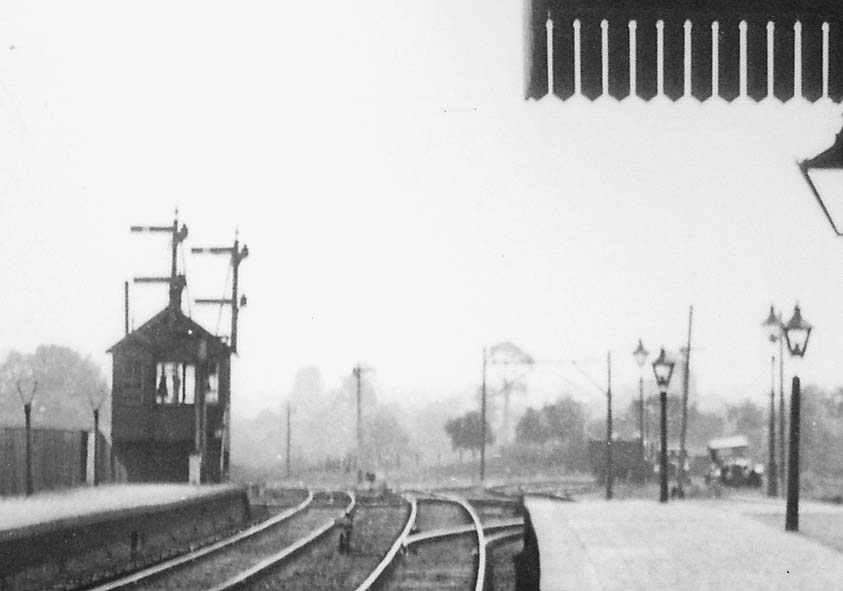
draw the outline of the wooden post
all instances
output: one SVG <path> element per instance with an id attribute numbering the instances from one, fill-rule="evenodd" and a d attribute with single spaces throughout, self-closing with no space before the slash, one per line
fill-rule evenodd
<path id="1" fill-rule="evenodd" d="M 95 408 L 93 411 L 94 421 L 94 431 L 93 435 L 94 439 L 93 446 L 93 485 L 98 487 L 99 481 L 99 469 L 98 465 L 99 459 L 99 408 Z"/>
<path id="2" fill-rule="evenodd" d="M 25 491 L 27 496 L 32 495 L 34 491 L 32 469 L 32 444 L 31 421 L 31 403 L 24 404 L 25 420 Z"/>

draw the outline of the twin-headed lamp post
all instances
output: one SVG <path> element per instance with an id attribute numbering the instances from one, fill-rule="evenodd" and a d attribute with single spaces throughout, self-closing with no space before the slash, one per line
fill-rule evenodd
<path id="1" fill-rule="evenodd" d="M 776 444 L 775 397 L 775 352 L 771 356 L 771 378 L 768 447 L 767 496 L 777 497 L 778 467 L 775 448 Z M 769 341 L 773 346 L 778 342 L 779 348 L 780 365 L 782 363 L 783 349 L 783 325 L 780 318 L 775 312 L 774 307 L 770 306 L 769 317 L 761 324 Z M 782 407 L 781 412 L 785 412 Z"/>
<path id="2" fill-rule="evenodd" d="M 632 354 L 639 368 L 639 440 L 642 470 L 645 462 L 645 441 L 644 399 L 643 389 L 644 375 L 644 367 L 649 353 L 644 347 L 640 338 L 636 349 Z M 644 470 L 643 477 L 646 481 L 646 470 Z"/>
<path id="3" fill-rule="evenodd" d="M 662 347 L 659 357 L 652 364 L 655 377 L 660 393 L 660 495 L 659 500 L 663 503 L 668 502 L 668 466 L 667 433 L 667 390 L 673 371 L 675 365 L 674 361 L 668 359 Z"/>
<path id="4" fill-rule="evenodd" d="M 798 531 L 799 525 L 798 507 L 799 503 L 799 462 L 800 418 L 800 379 L 798 375 L 798 369 L 795 368 L 792 381 L 789 450 L 788 459 L 788 482 L 785 527 L 786 531 Z M 802 318 L 800 307 L 796 304 L 792 318 L 783 327 L 784 336 L 789 353 L 794 360 L 798 360 L 804 357 L 810 335 L 813 327 Z"/>

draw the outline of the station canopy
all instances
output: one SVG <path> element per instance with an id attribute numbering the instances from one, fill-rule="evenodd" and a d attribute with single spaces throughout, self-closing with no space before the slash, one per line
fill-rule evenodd
<path id="1" fill-rule="evenodd" d="M 743 95 L 757 101 L 773 96 L 783 102 L 800 97 L 812 103 L 823 98 L 838 103 L 843 99 L 843 0 L 527 0 L 526 97 L 537 99 L 551 93 L 564 100 L 580 95 L 593 100 L 605 95 L 620 100 L 632 96 L 648 101 L 660 95 L 672 100 L 692 96 L 701 102 L 717 96 L 729 102 Z"/>

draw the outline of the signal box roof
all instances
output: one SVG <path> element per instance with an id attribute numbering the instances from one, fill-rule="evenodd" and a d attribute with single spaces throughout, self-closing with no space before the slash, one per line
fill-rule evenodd
<path id="1" fill-rule="evenodd" d="M 168 306 L 137 329 L 131 332 L 106 351 L 113 354 L 126 347 L 135 346 L 145 349 L 158 358 L 175 361 L 194 362 L 199 360 L 200 350 L 204 340 L 207 359 L 217 359 L 230 356 L 231 348 L 218 337 L 213 335 L 177 308 Z"/>

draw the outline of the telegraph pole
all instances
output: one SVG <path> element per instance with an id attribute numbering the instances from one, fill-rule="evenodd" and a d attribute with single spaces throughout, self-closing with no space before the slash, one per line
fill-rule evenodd
<path id="1" fill-rule="evenodd" d="M 693 306 L 690 306 L 689 313 L 688 336 L 686 348 L 684 350 L 685 356 L 685 360 L 683 376 L 683 389 L 681 415 L 680 444 L 677 472 L 677 489 L 679 498 L 684 498 L 684 492 L 683 484 L 684 476 L 684 470 L 686 455 L 686 440 L 687 426 L 689 383 L 691 344 L 692 325 L 693 317 Z"/>
<path id="2" fill-rule="evenodd" d="M 485 462 L 486 440 L 486 427 L 487 397 L 486 384 L 487 362 L 487 350 L 484 346 L 483 351 L 483 369 L 482 376 L 481 399 L 481 439 L 480 462 L 480 480 L 481 486 L 484 481 L 485 475 Z"/>
<path id="3" fill-rule="evenodd" d="M 613 460 L 612 439 L 613 435 L 612 408 L 612 384 L 611 361 L 611 352 L 607 352 L 607 417 L 606 424 L 607 428 L 606 455 L 606 463 L 607 467 L 606 476 L 606 499 L 611 500 L 613 496 Z"/>
<path id="4" fill-rule="evenodd" d="M 125 334 L 128 335 L 129 333 L 129 282 L 125 280 L 124 285 L 124 322 Z"/>
<path id="5" fill-rule="evenodd" d="M 775 355 L 771 355 L 771 375 L 770 406 L 768 436 L 768 461 L 767 484 L 767 495 L 771 497 L 778 497 L 778 475 L 776 458 L 775 441 L 776 424 L 775 417 L 775 389 L 774 385 L 775 379 Z"/>
<path id="6" fill-rule="evenodd" d="M 291 405 L 289 399 L 287 403 L 286 414 L 286 477 L 288 480 L 291 476 Z"/>
<path id="7" fill-rule="evenodd" d="M 365 367 L 358 363 L 353 369 L 352 373 L 356 380 L 356 442 L 355 465 L 355 469 L 360 470 L 360 457 L 362 450 L 362 373 L 369 371 L 373 371 L 372 368 Z"/>

